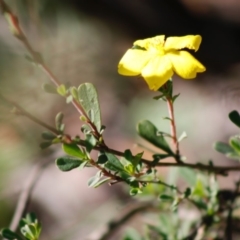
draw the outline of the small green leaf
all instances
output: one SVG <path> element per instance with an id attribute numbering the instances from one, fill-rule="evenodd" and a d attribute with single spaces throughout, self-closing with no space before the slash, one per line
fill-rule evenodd
<path id="1" fill-rule="evenodd" d="M 42 133 L 42 138 L 46 140 L 52 140 L 56 138 L 56 134 L 55 136 L 53 133 L 46 131 Z"/>
<path id="2" fill-rule="evenodd" d="M 72 102 L 73 98 L 72 95 L 68 95 L 70 96 L 67 96 L 66 101 L 67 104 Z"/>
<path id="3" fill-rule="evenodd" d="M 61 131 L 62 129 L 62 123 L 64 116 L 65 115 L 61 112 L 60 112 L 56 115 L 55 120 L 55 125 L 58 131 Z"/>
<path id="4" fill-rule="evenodd" d="M 174 103 L 176 99 L 180 96 L 180 92 L 179 94 L 174 95 L 172 98 L 173 103 Z"/>
<path id="5" fill-rule="evenodd" d="M 234 149 L 232 147 L 225 143 L 221 142 L 216 142 L 213 147 L 214 147 L 215 150 L 221 153 L 225 154 L 234 153 Z"/>
<path id="6" fill-rule="evenodd" d="M 124 171 L 124 167 L 116 156 L 110 153 L 106 153 L 107 159 L 108 157 L 108 161 L 105 165 L 105 167 L 113 171 Z"/>
<path id="7" fill-rule="evenodd" d="M 55 86 L 54 85 L 45 83 L 45 84 L 42 85 L 43 90 L 48 93 L 55 94 L 57 94 L 57 91 Z"/>
<path id="8" fill-rule="evenodd" d="M 240 155 L 236 152 L 234 152 L 226 154 L 226 158 L 227 157 L 231 159 L 238 159 L 239 160 L 240 159 Z"/>
<path id="9" fill-rule="evenodd" d="M 131 188 L 129 192 L 130 196 L 134 196 L 143 192 L 141 190 L 140 188 Z"/>
<path id="10" fill-rule="evenodd" d="M 70 90 L 72 97 L 76 100 L 78 100 L 78 91 L 76 87 L 71 87 Z"/>
<path id="11" fill-rule="evenodd" d="M 60 170 L 66 172 L 64 171 L 69 171 L 80 166 L 80 165 L 84 162 L 80 160 L 72 157 L 66 156 L 65 157 L 61 157 L 57 159 L 56 160 L 56 164 L 57 166 Z"/>
<path id="12" fill-rule="evenodd" d="M 160 161 L 170 156 L 169 154 L 154 154 L 153 156 L 153 160 L 151 164 L 153 165 L 151 166 L 154 166 Z"/>
<path id="13" fill-rule="evenodd" d="M 63 84 L 62 84 L 58 87 L 57 88 L 57 93 L 62 96 L 65 97 L 67 94 L 67 90 L 65 85 Z"/>
<path id="14" fill-rule="evenodd" d="M 153 99 L 158 100 L 163 98 L 164 97 L 166 96 L 163 94 L 153 97 Z"/>
<path id="15" fill-rule="evenodd" d="M 38 223 L 38 220 L 35 214 L 36 213 L 28 213 L 24 219 L 25 219 L 28 224 L 34 223 Z"/>
<path id="16" fill-rule="evenodd" d="M 134 45 L 131 49 L 144 50 L 146 51 L 146 48 L 140 47 L 142 46 Z"/>
<path id="17" fill-rule="evenodd" d="M 80 118 L 81 121 L 86 122 L 87 122 L 87 118 L 83 115 L 81 115 Z M 89 128 L 90 130 L 90 127 Z"/>
<path id="18" fill-rule="evenodd" d="M 132 162 L 132 163 L 133 165 L 135 169 L 141 160 L 144 152 L 142 152 L 137 154 L 133 157 Z"/>
<path id="19" fill-rule="evenodd" d="M 131 175 L 134 174 L 134 170 L 135 170 L 133 165 L 131 163 L 125 166 L 124 167 L 125 171 Z"/>
<path id="20" fill-rule="evenodd" d="M 88 181 L 88 185 L 89 187 L 93 187 L 94 185 L 98 183 L 101 178 L 102 177 L 100 177 L 96 175 L 96 176 L 91 177 Z"/>
<path id="21" fill-rule="evenodd" d="M 163 136 L 158 134 L 159 132 L 157 128 L 151 122 L 147 120 L 144 120 L 140 122 L 137 127 L 137 130 L 140 136 L 154 145 L 159 148 L 163 150 L 172 156 L 173 155 L 174 155 L 168 144 L 164 138 Z"/>
<path id="22" fill-rule="evenodd" d="M 82 168 L 88 167 L 91 165 L 88 166 L 88 161 L 84 161 L 80 164 L 79 169 L 84 169 Z"/>
<path id="23" fill-rule="evenodd" d="M 231 137 L 229 141 L 230 146 L 235 150 L 235 152 L 239 154 L 240 157 L 240 141 L 239 137 Z"/>
<path id="24" fill-rule="evenodd" d="M 140 235 L 138 231 L 134 229 L 129 229 L 129 228 L 125 231 L 125 235 L 122 240 L 143 240 L 143 239 Z"/>
<path id="25" fill-rule="evenodd" d="M 196 183 L 192 190 L 192 194 L 193 196 L 197 196 L 201 198 L 204 198 L 206 195 L 206 188 L 205 188 L 203 183 L 201 179 L 197 179 Z"/>
<path id="26" fill-rule="evenodd" d="M 101 128 L 101 117 L 100 108 L 98 100 L 98 97 L 96 89 L 93 84 L 89 83 L 83 83 L 85 84 L 81 84 L 78 89 L 78 99 L 80 103 L 84 109 L 87 114 L 90 114 L 89 118 L 92 119 L 94 124 L 99 132 L 100 132 Z"/>
<path id="27" fill-rule="evenodd" d="M 200 198 L 201 199 L 194 200 L 194 204 L 200 209 L 205 210 L 207 210 L 208 207 L 206 203 Z"/>
<path id="28" fill-rule="evenodd" d="M 95 188 L 96 188 L 108 181 L 112 179 L 110 177 L 106 177 L 108 178 L 105 178 L 99 181 L 93 185 L 91 186 Z"/>
<path id="29" fill-rule="evenodd" d="M 129 149 L 125 150 L 124 155 L 124 156 L 127 160 L 131 162 L 133 158 L 133 156 L 130 150 Z"/>
<path id="30" fill-rule="evenodd" d="M 164 120 L 167 120 L 172 121 L 172 119 L 168 117 L 163 117 Z"/>
<path id="31" fill-rule="evenodd" d="M 61 137 L 56 137 L 56 138 L 52 140 L 52 144 L 57 144 L 62 142 L 62 141 Z"/>
<path id="32" fill-rule="evenodd" d="M 35 224 L 28 224 L 21 228 L 21 232 L 27 239 L 32 240 L 37 240 L 39 236 L 39 232 L 40 233 L 36 227 Z"/>
<path id="33" fill-rule="evenodd" d="M 185 131 L 183 132 L 182 133 L 178 139 L 178 142 L 180 142 L 184 139 L 187 138 L 187 135 Z"/>
<path id="34" fill-rule="evenodd" d="M 99 164 L 103 164 L 107 162 L 108 160 L 107 155 L 106 157 L 105 153 L 100 153 L 102 154 L 99 154 L 97 162 Z"/>
<path id="35" fill-rule="evenodd" d="M 90 153 L 92 149 L 96 146 L 97 142 L 96 138 L 92 135 L 91 134 L 87 134 L 86 136 L 85 143 L 87 152 Z"/>
<path id="36" fill-rule="evenodd" d="M 189 188 L 187 188 L 184 193 L 184 198 L 188 198 L 191 194 L 191 189 Z"/>
<path id="37" fill-rule="evenodd" d="M 1 234 L 3 237 L 4 238 L 11 240 L 17 240 L 15 239 L 19 240 L 21 239 L 19 235 L 9 229 L 5 229 L 7 228 L 1 230 Z"/>
<path id="38" fill-rule="evenodd" d="M 52 142 L 46 142 L 48 141 L 40 143 L 40 147 L 41 149 L 45 149 L 51 146 L 52 144 Z"/>
<path id="39" fill-rule="evenodd" d="M 164 194 L 163 194 L 159 196 L 160 200 L 165 201 L 173 201 L 174 199 L 172 196 Z"/>
<path id="40" fill-rule="evenodd" d="M 236 126 L 240 127 L 240 117 L 239 113 L 235 110 L 229 113 L 229 118 Z"/>
<path id="41" fill-rule="evenodd" d="M 79 158 L 82 159 L 86 159 L 86 154 L 83 152 L 82 151 L 78 146 L 77 144 L 68 144 L 64 143 L 63 142 L 62 147 L 65 153 L 73 157 Z"/>

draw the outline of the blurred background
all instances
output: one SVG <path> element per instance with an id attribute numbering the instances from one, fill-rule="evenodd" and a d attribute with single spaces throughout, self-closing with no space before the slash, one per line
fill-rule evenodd
<path id="1" fill-rule="evenodd" d="M 185 81 L 174 76 L 174 91 L 181 94 L 176 103 L 176 116 L 179 135 L 186 130 L 188 138 L 181 143 L 181 152 L 186 156 L 188 161 L 197 161 L 206 162 L 211 159 L 218 164 L 237 164 L 230 160 L 226 160 L 212 149 L 212 144 L 217 140 L 228 141 L 229 136 L 238 133 L 238 129 L 229 122 L 227 115 L 233 109 L 240 110 L 240 2 L 236 0 L 113 0 L 66 0 L 8 0 L 7 2 L 18 16 L 25 33 L 36 50 L 40 52 L 48 66 L 63 83 L 70 83 L 76 86 L 84 82 L 94 83 L 98 90 L 102 112 L 103 123 L 107 128 L 104 135 L 105 141 L 109 147 L 121 150 L 129 148 L 136 154 L 139 150 L 134 143 L 138 142 L 145 143 L 136 137 L 135 129 L 136 123 L 142 119 L 150 118 L 162 131 L 169 132 L 168 123 L 162 119 L 168 114 L 163 102 L 151 99 L 157 94 L 149 91 L 145 82 L 139 78 L 130 78 L 118 75 L 117 66 L 120 59 L 135 40 L 163 34 L 167 36 L 179 36 L 191 34 L 201 34 L 203 39 L 200 49 L 195 55 L 207 68 L 207 72 L 200 75 L 193 81 Z M 103 226 L 129 204 L 127 189 L 122 186 L 103 186 L 97 189 L 87 188 L 87 180 L 96 171 L 87 169 L 81 171 L 76 170 L 66 173 L 60 172 L 54 164 L 55 158 L 63 153 L 59 145 L 46 150 L 40 150 L 39 145 L 43 129 L 23 117 L 18 117 L 10 113 L 6 106 L 0 105 L 0 228 L 9 225 L 19 194 L 35 163 L 46 159 L 53 160 L 44 170 L 34 188 L 29 209 L 35 211 L 43 223 L 43 239 L 59 240 L 64 239 L 86 239 L 94 231 Z M 0 92 L 36 116 L 52 125 L 56 114 L 61 111 L 65 114 L 66 131 L 73 135 L 79 134 L 81 123 L 77 112 L 59 96 L 45 93 L 41 86 L 49 80 L 40 70 L 26 60 L 28 54 L 20 42 L 11 35 L 4 17 L 0 15 Z M 224 188 L 231 188 L 236 177 L 233 173 L 227 180 L 219 179 Z M 145 153 L 145 157 L 150 159 L 150 154 Z M 166 173 L 167 169 L 161 170 Z"/>

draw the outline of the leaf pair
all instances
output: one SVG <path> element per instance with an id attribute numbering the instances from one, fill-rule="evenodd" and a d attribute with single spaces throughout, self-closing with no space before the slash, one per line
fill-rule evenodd
<path id="1" fill-rule="evenodd" d="M 62 147 L 65 153 L 69 155 L 70 156 L 64 156 L 57 159 L 56 160 L 56 164 L 58 168 L 62 171 L 66 172 L 79 167 L 81 166 L 85 166 L 86 165 L 88 161 L 88 157 L 87 154 L 78 147 L 77 144 L 64 144 L 66 143 L 62 144 Z"/>

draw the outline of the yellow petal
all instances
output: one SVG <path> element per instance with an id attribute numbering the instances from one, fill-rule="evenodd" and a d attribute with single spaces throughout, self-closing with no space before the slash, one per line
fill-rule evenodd
<path id="1" fill-rule="evenodd" d="M 196 51 L 198 50 L 202 40 L 202 37 L 199 35 L 186 35 L 188 36 L 178 37 L 169 37 L 167 38 L 165 43 L 164 48 L 167 51 L 173 49 L 177 50 L 185 48 L 192 49 Z"/>
<path id="2" fill-rule="evenodd" d="M 173 73 L 172 65 L 169 59 L 165 56 L 157 56 L 153 58 L 152 58 L 146 66 L 142 71 L 142 75 L 143 77 L 146 81 L 150 89 L 156 91 L 162 86 L 172 77 Z"/>
<path id="3" fill-rule="evenodd" d="M 151 55 L 146 51 L 135 49 L 129 49 L 122 58 L 119 63 L 118 68 L 118 73 L 122 75 L 129 76 L 135 76 L 140 74 L 142 69 L 143 69 L 150 59 Z"/>
<path id="4" fill-rule="evenodd" d="M 175 72 L 180 76 L 185 79 L 190 79 L 195 78 L 197 73 L 200 72 L 204 72 L 206 69 L 199 61 L 194 58 L 191 54 L 186 51 L 173 51 L 168 53 L 165 55 L 169 58 L 172 64 L 174 72 Z"/>
<path id="5" fill-rule="evenodd" d="M 148 50 L 152 47 L 154 47 L 163 46 L 163 45 L 165 41 L 165 35 L 161 35 L 157 36 L 154 37 L 150 38 L 149 38 L 142 40 L 138 40 L 133 43 L 133 45 L 136 45 L 146 49 L 147 50 Z"/>

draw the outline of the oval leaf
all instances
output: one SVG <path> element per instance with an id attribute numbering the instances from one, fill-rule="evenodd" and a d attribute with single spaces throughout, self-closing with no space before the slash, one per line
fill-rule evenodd
<path id="1" fill-rule="evenodd" d="M 231 137 L 229 141 L 229 143 L 232 148 L 233 149 L 234 149 L 236 153 L 240 154 L 240 141 L 239 137 Z"/>
<path id="2" fill-rule="evenodd" d="M 57 159 L 56 160 L 56 164 L 57 166 L 60 170 L 66 172 L 64 171 L 69 171 L 80 166 L 81 165 L 83 161 L 82 161 L 78 159 L 67 156 L 63 157 L 61 157 Z"/>
<path id="3" fill-rule="evenodd" d="M 91 187 L 92 187 L 100 181 L 101 177 L 97 176 L 95 176 L 91 177 L 88 181 L 88 186 Z"/>
<path id="4" fill-rule="evenodd" d="M 101 118 L 100 109 L 97 92 L 96 89 L 93 84 L 89 83 L 83 83 L 85 84 L 81 84 L 78 89 L 78 99 L 80 103 L 84 109 L 86 113 L 91 120 L 94 124 L 99 132 L 100 132 L 101 128 Z"/>
<path id="5" fill-rule="evenodd" d="M 239 113 L 235 110 L 229 113 L 229 118 L 236 126 L 240 127 L 240 117 Z"/>
<path id="6" fill-rule="evenodd" d="M 216 142 L 213 147 L 214 147 L 215 150 L 221 153 L 225 154 L 234 153 L 234 149 L 226 143 L 220 142 Z"/>
<path id="7" fill-rule="evenodd" d="M 113 171 L 125 171 L 124 168 L 124 167 L 121 163 L 117 157 L 110 153 L 105 153 L 108 159 L 108 161 L 105 165 L 105 167 Z"/>
<path id="8" fill-rule="evenodd" d="M 4 229 L 1 231 L 1 235 L 5 238 L 11 240 L 17 239 L 21 239 L 18 235 L 18 233 L 17 235 L 14 231 L 13 233 L 10 229 Z"/>
<path id="9" fill-rule="evenodd" d="M 154 125 L 153 123 L 152 123 L 148 120 L 144 120 L 137 124 L 137 130 L 140 136 L 151 143 L 155 146 L 159 148 L 172 155 L 173 155 L 173 153 L 168 144 L 162 135 L 159 135 L 159 131 L 158 130 Z"/>
<path id="10" fill-rule="evenodd" d="M 73 157 L 76 157 L 81 159 L 85 159 L 86 157 L 85 153 L 81 151 L 81 149 L 76 145 L 78 144 L 68 144 L 64 143 L 63 142 L 62 147 L 65 153 Z"/>

